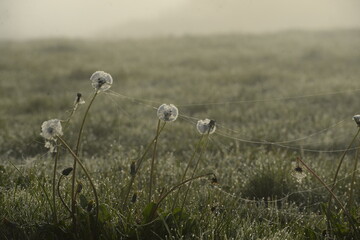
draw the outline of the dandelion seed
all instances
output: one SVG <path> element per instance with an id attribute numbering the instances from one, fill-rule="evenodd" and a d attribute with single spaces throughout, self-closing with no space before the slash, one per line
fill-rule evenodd
<path id="1" fill-rule="evenodd" d="M 41 127 L 41 131 L 43 131 L 39 134 L 47 140 L 56 140 L 56 136 L 61 136 L 63 135 L 62 128 L 60 120 L 56 119 L 52 119 L 44 122 L 43 123 Z M 49 143 L 45 143 L 45 147 L 50 147 Z"/>
<path id="2" fill-rule="evenodd" d="M 160 120 L 165 121 L 171 122 L 176 120 L 178 116 L 178 111 L 177 107 L 172 104 L 163 104 L 158 108 L 157 113 L 157 115 Z"/>
<path id="3" fill-rule="evenodd" d="M 90 78 L 93 87 L 98 91 L 104 91 L 108 90 L 111 86 L 113 82 L 112 76 L 109 74 L 103 71 L 96 71 L 95 74 L 94 72 Z"/>
<path id="4" fill-rule="evenodd" d="M 202 134 L 207 134 L 207 133 L 211 134 L 215 132 L 216 128 L 216 124 L 214 120 L 206 119 L 202 120 L 200 120 L 198 121 L 196 126 L 199 133 Z"/>
<path id="5" fill-rule="evenodd" d="M 353 120 L 354 120 L 358 127 L 360 127 L 360 115 L 355 115 L 354 117 L 353 115 Z"/>
<path id="6" fill-rule="evenodd" d="M 47 148 L 48 148 L 50 153 L 56 153 L 57 151 L 57 149 L 56 140 L 45 140 L 45 144 L 44 147 Z"/>

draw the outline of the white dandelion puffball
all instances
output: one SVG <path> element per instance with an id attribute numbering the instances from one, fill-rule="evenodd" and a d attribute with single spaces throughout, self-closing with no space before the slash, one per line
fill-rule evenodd
<path id="1" fill-rule="evenodd" d="M 165 121 L 171 122 L 176 120 L 178 116 L 178 111 L 177 107 L 172 104 L 163 104 L 158 108 L 157 113 L 157 115 L 160 120 Z"/>
<path id="2" fill-rule="evenodd" d="M 109 74 L 103 71 L 96 71 L 95 74 L 94 72 L 90 78 L 93 87 L 98 91 L 104 91 L 108 90 L 111 86 L 113 82 L 112 76 Z"/>
<path id="3" fill-rule="evenodd" d="M 44 122 L 43 123 L 41 127 L 41 131 L 40 135 L 46 139 L 48 140 L 52 140 L 56 138 L 56 136 L 61 136 L 63 135 L 62 128 L 60 120 L 56 119 L 52 119 Z"/>
<path id="4" fill-rule="evenodd" d="M 353 115 L 353 120 L 354 120 L 358 127 L 360 127 L 360 115 L 355 115 L 354 117 Z"/>
<path id="5" fill-rule="evenodd" d="M 214 133 L 216 129 L 216 125 L 214 120 L 206 119 L 202 120 L 199 120 L 197 123 L 196 127 L 199 133 L 201 134 L 205 134 L 209 133 L 210 134 Z"/>

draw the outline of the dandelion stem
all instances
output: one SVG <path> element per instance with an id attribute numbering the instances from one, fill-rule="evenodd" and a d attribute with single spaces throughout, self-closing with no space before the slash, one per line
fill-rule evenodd
<path id="1" fill-rule="evenodd" d="M 56 175 L 57 165 L 59 157 L 59 151 L 57 151 L 55 156 L 54 159 L 53 180 L 52 178 L 52 197 L 54 212 L 53 211 L 54 217 L 53 215 L 55 224 L 58 222 L 57 218 L 56 201 Z"/>
<path id="2" fill-rule="evenodd" d="M 347 152 L 348 152 L 350 148 L 353 144 L 360 132 L 360 127 L 357 132 L 354 136 L 350 143 L 344 152 L 341 157 L 336 171 L 334 177 L 331 187 L 331 190 L 333 193 L 336 186 L 336 183 L 339 172 L 345 157 Z M 332 204 L 332 200 L 333 196 L 331 193 L 329 196 L 327 212 L 330 214 Z M 328 221 L 328 227 L 330 230 L 330 224 Z"/>
<path id="3" fill-rule="evenodd" d="M 125 208 L 128 198 L 129 197 L 132 186 L 135 180 L 135 178 L 140 168 L 145 157 L 154 143 L 156 138 L 156 135 L 148 145 L 145 150 L 143 154 L 139 159 L 136 164 L 135 172 L 131 177 L 123 202 L 123 209 Z M 165 124 L 163 124 L 159 132 L 159 136 L 165 126 Z"/>
<path id="4" fill-rule="evenodd" d="M 209 134 L 211 129 L 209 129 L 207 135 L 206 133 L 206 138 L 204 143 L 203 145 L 197 161 L 191 177 L 194 177 L 195 174 L 198 167 L 198 166 L 203 154 L 204 153 L 208 143 L 209 138 Z M 183 202 L 182 203 L 181 209 L 182 211 L 186 202 L 187 196 L 189 192 L 191 186 L 191 182 L 190 182 L 186 190 Z"/>
<path id="5" fill-rule="evenodd" d="M 71 202 L 72 220 L 73 218 L 74 231 L 76 228 L 76 218 L 75 214 L 76 208 L 75 192 L 76 172 L 76 168 L 77 162 L 76 158 L 78 154 L 82 135 L 83 129 L 85 122 L 87 116 L 90 108 L 98 93 L 96 90 L 85 112 L 80 128 L 78 135 L 77 142 L 74 152 L 74 157 L 73 168 L 72 179 Z"/>
<path id="6" fill-rule="evenodd" d="M 63 205 L 67 210 L 71 215 L 72 213 L 70 209 L 65 202 L 61 195 L 60 190 L 60 184 L 63 177 L 63 175 L 61 175 L 58 181 L 57 188 L 57 192 L 60 199 Z"/>
<path id="7" fill-rule="evenodd" d="M 181 179 L 181 181 L 184 181 L 185 178 L 188 170 L 199 148 L 204 137 L 204 135 L 201 135 L 200 139 L 199 140 L 196 145 L 195 149 L 187 164 L 186 168 Z M 173 204 L 172 209 L 174 209 L 180 194 L 179 191 L 178 191 L 174 199 L 174 200 Z"/>
<path id="8" fill-rule="evenodd" d="M 357 167 L 358 163 L 359 151 L 359 149 L 357 149 L 355 157 L 355 160 L 354 167 L 352 175 L 351 184 L 349 192 L 348 209 L 350 209 L 353 201 L 353 191 L 355 183 Z"/>
<path id="9" fill-rule="evenodd" d="M 321 183 L 332 196 L 335 200 L 338 205 L 343 211 L 347 217 L 349 221 L 350 224 L 356 233 L 358 234 L 358 230 L 353 221 L 353 219 L 349 213 L 347 211 L 344 206 L 334 193 L 324 181 L 316 174 L 314 170 L 313 170 L 300 158 L 298 158 L 298 159 L 305 168 Z"/>
<path id="10" fill-rule="evenodd" d="M 194 177 L 194 176 L 190 178 L 185 180 L 174 186 L 168 191 L 164 194 L 161 195 L 159 200 L 157 201 L 155 206 L 152 210 L 151 217 L 149 218 L 150 220 L 151 221 L 153 217 L 156 212 L 156 211 L 162 202 L 168 195 L 174 191 L 179 188 L 183 185 L 189 182 L 191 183 L 193 181 L 197 179 L 206 177 L 211 175 L 215 175 L 212 173 L 207 173 L 209 174 L 205 174 L 198 176 Z"/>
<path id="11" fill-rule="evenodd" d="M 341 167 L 346 154 L 352 145 L 359 134 L 360 132 L 360 127 L 359 129 L 348 146 L 342 155 L 336 171 L 333 181 L 331 190 L 333 191 L 335 188 L 336 182 L 338 175 L 339 171 Z M 330 196 L 329 203 L 331 200 L 331 194 Z"/>
<path id="12" fill-rule="evenodd" d="M 98 215 L 99 205 L 97 192 L 94 184 L 86 168 L 78 157 L 75 153 L 65 141 L 65 140 L 60 137 L 60 136 L 56 136 L 67 149 L 77 162 L 83 170 L 85 174 L 88 179 L 93 191 L 95 198 L 96 206 L 96 221 L 98 217 Z"/>
<path id="13" fill-rule="evenodd" d="M 160 132 L 160 127 L 161 121 L 159 118 L 157 126 L 156 135 L 154 142 L 153 154 L 152 157 L 150 173 L 149 193 L 148 200 L 149 204 L 151 202 L 152 194 L 152 190 L 154 183 L 154 172 L 155 164 L 156 152 L 158 139 Z M 165 121 L 164 126 L 166 123 Z"/>

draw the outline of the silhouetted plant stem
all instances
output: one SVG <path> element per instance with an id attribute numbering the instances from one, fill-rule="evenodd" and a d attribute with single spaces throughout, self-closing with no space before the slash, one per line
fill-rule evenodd
<path id="1" fill-rule="evenodd" d="M 356 226 L 353 221 L 353 219 L 344 206 L 334 193 L 322 179 L 316 174 L 314 170 L 313 170 L 300 158 L 298 158 L 298 161 L 315 177 L 326 189 L 332 196 L 335 200 L 338 205 L 342 210 L 348 219 L 350 224 L 357 235 L 358 234 L 359 234 Z"/>
<path id="2" fill-rule="evenodd" d="M 335 173 L 333 181 L 331 187 L 331 191 L 334 192 L 336 185 L 337 178 L 341 167 L 347 152 L 348 152 L 351 147 L 356 139 L 360 132 L 360 127 L 357 132 L 354 136 L 350 143 L 344 152 L 341 156 L 338 166 Z M 328 203 L 327 214 L 329 215 L 331 210 L 332 202 L 333 195 L 331 194 L 330 193 Z M 330 231 L 330 224 L 328 221 L 327 226 L 328 224 L 328 228 Z"/>
<path id="3" fill-rule="evenodd" d="M 183 181 L 176 185 L 171 188 L 170 189 L 170 190 L 160 196 L 159 200 L 154 204 L 156 204 L 154 208 L 152 209 L 152 213 L 150 215 L 150 220 L 152 219 L 156 211 L 162 202 L 168 195 L 174 191 L 179 188 L 183 185 L 189 182 L 191 183 L 193 181 L 200 178 L 206 177 L 211 175 L 215 175 L 212 173 L 207 173 L 209 174 L 205 174 L 198 176 L 192 177 L 184 181 Z"/>
<path id="4" fill-rule="evenodd" d="M 63 175 L 61 175 L 58 181 L 57 188 L 57 192 L 60 199 L 63 205 L 67 210 L 70 214 L 71 215 L 72 213 L 70 209 L 65 202 L 61 195 L 60 188 L 60 184 L 63 177 Z"/>
<path id="5" fill-rule="evenodd" d="M 201 136 L 195 147 L 195 149 L 187 164 L 186 168 L 181 179 L 181 181 L 184 181 L 186 177 L 187 172 L 196 154 L 198 150 L 199 149 L 204 137 L 204 135 L 201 135 Z M 174 209 L 179 197 L 180 192 L 178 191 L 174 199 L 172 207 L 172 211 Z"/>
<path id="6" fill-rule="evenodd" d="M 57 219 L 56 200 L 56 177 L 57 165 L 59 157 L 59 151 L 57 151 L 55 156 L 54 159 L 53 180 L 52 178 L 52 198 L 54 211 L 53 212 L 54 223 L 57 224 L 58 220 Z"/>
<path id="7" fill-rule="evenodd" d="M 95 197 L 96 209 L 96 222 L 98 218 L 99 205 L 97 192 L 94 184 L 86 168 L 82 163 L 80 159 L 78 157 L 70 147 L 65 141 L 65 140 L 58 136 L 57 137 L 61 142 L 67 149 L 69 152 L 74 158 L 80 166 L 84 172 L 86 176 L 88 179 L 93 191 Z"/>
<path id="8" fill-rule="evenodd" d="M 349 209 L 351 209 L 351 207 L 353 200 L 353 191 L 355 183 L 357 169 L 359 153 L 359 149 L 356 150 L 356 151 L 354 167 L 352 175 L 351 184 L 349 192 L 348 208 Z"/>
<path id="9" fill-rule="evenodd" d="M 135 173 L 132 175 L 129 183 L 128 186 L 123 202 L 123 209 L 125 209 L 126 204 L 130 194 L 132 186 L 135 180 L 135 178 L 142 164 L 145 157 L 154 143 L 157 137 L 156 135 L 153 140 L 149 143 L 144 152 L 137 162 L 136 163 L 135 169 Z M 159 136 L 165 126 L 165 124 L 163 124 L 159 132 Z"/>
<path id="10" fill-rule="evenodd" d="M 74 152 L 73 172 L 72 177 L 71 199 L 71 208 L 74 230 L 76 230 L 76 218 L 75 214 L 76 208 L 75 192 L 76 172 L 77 161 L 75 157 L 76 156 L 78 155 L 81 139 L 82 134 L 84 125 L 90 108 L 96 97 L 98 93 L 96 90 L 85 112 L 80 128 L 78 135 L 77 142 Z"/>
<path id="11" fill-rule="evenodd" d="M 204 143 L 203 145 L 197 161 L 195 167 L 191 176 L 192 177 L 194 177 L 195 174 L 198 167 L 198 166 L 203 154 L 204 153 L 208 143 L 209 138 L 210 128 L 207 134 L 206 133 L 206 138 Z M 182 203 L 181 209 L 182 211 L 186 202 L 187 196 L 191 186 L 191 181 L 187 187 L 185 194 L 184 199 Z"/>
<path id="12" fill-rule="evenodd" d="M 158 139 L 160 132 L 160 127 L 161 121 L 159 118 L 157 126 L 156 134 L 154 142 L 154 146 L 153 151 L 151 163 L 150 173 L 149 190 L 148 202 L 150 203 L 151 202 L 152 194 L 152 190 L 154 183 L 154 179 L 155 164 L 156 152 Z M 165 121 L 164 126 L 166 123 Z"/>

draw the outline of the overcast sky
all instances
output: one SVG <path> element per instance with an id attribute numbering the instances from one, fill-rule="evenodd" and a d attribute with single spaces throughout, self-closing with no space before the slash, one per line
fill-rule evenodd
<path id="1" fill-rule="evenodd" d="M 162 34 L 207 32 L 205 33 L 238 31 L 249 32 L 275 31 L 287 29 L 319 29 L 360 27 L 360 0 L 0 0 L 0 38 L 12 38 L 24 39 L 44 37 L 84 37 L 95 36 L 99 33 L 114 32 L 119 29 L 125 34 L 140 36 L 146 30 Z"/>

